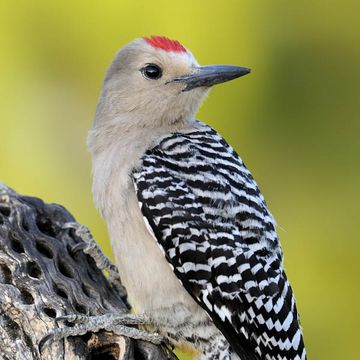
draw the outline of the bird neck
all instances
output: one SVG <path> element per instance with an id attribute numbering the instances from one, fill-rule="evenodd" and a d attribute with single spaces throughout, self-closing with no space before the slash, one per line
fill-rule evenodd
<path id="1" fill-rule="evenodd" d="M 93 180 L 93 191 L 95 203 L 100 210 L 104 217 L 110 216 L 113 210 L 113 201 L 120 203 L 125 197 L 123 190 L 129 186 L 129 175 L 133 169 L 138 166 L 141 158 L 146 151 L 156 145 L 166 136 L 170 133 L 186 131 L 194 126 L 195 121 L 189 122 L 188 126 L 181 125 L 181 126 L 170 125 L 157 128 L 135 127 L 128 127 L 124 126 L 124 119 L 115 118 L 111 120 L 96 122 L 89 132 L 88 139 L 88 148 L 92 156 Z"/>
<path id="2" fill-rule="evenodd" d="M 156 127 L 156 122 L 147 121 L 140 119 L 134 114 L 129 113 L 125 114 L 119 114 L 112 116 L 97 113 L 92 127 L 89 132 L 87 145 L 93 156 L 104 151 L 108 151 L 115 148 L 124 148 L 124 145 L 130 146 L 129 151 L 139 143 L 143 145 L 149 146 L 162 136 L 171 133 L 181 131 L 193 123 L 193 119 L 187 120 L 183 120 L 172 123 L 166 123 Z"/>

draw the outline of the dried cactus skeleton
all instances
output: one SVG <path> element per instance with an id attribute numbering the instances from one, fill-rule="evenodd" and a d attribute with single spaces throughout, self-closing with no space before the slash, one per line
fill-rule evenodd
<path id="1" fill-rule="evenodd" d="M 78 320 L 85 315 L 95 316 L 116 314 L 130 312 L 115 270 L 109 260 L 100 255 L 96 256 L 96 248 L 92 242 L 84 243 L 84 236 L 79 236 L 79 229 L 84 233 L 84 228 L 77 226 L 74 217 L 63 207 L 56 204 L 48 204 L 37 198 L 20 195 L 0 182 L 0 359 L 8 360 L 23 359 L 138 359 L 177 359 L 167 348 L 139 340 L 135 341 L 102 329 L 101 323 L 97 332 L 86 332 L 81 336 L 57 339 L 55 335 L 64 327 L 76 329 Z M 110 282 L 104 275 L 102 270 L 108 270 Z M 88 252 L 95 254 L 95 260 Z"/>

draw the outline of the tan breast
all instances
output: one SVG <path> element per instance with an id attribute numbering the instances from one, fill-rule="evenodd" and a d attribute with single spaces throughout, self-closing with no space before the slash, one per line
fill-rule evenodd
<path id="1" fill-rule="evenodd" d="M 137 313 L 145 313 L 153 318 L 161 330 L 162 323 L 167 325 L 163 332 L 170 332 L 174 334 L 183 326 L 182 336 L 194 336 L 193 325 L 209 323 L 209 315 L 196 303 L 177 278 L 154 237 L 148 230 L 141 212 L 130 173 L 150 144 L 161 138 L 162 134 L 147 134 L 147 136 L 126 137 L 126 141 L 118 142 L 114 148 L 109 147 L 107 151 L 93 156 L 94 183 L 93 188 L 95 203 L 102 213 L 107 225 L 113 251 L 122 281 L 128 292 L 130 302 Z M 206 332 L 210 336 L 218 330 L 212 326 L 206 326 L 206 330 L 201 329 L 202 337 Z"/>

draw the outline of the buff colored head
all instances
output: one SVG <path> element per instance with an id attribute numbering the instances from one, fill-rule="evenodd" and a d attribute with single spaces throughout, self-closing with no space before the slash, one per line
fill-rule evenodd
<path id="1" fill-rule="evenodd" d="M 248 68 L 226 65 L 200 66 L 190 51 L 177 41 L 161 36 L 153 36 L 134 40 L 119 51 L 109 68 L 104 80 L 104 84 L 97 109 L 96 122 L 117 119 L 121 121 L 126 121 L 128 126 L 155 127 L 168 124 L 174 124 L 184 122 L 192 118 L 202 100 L 207 94 L 211 86 L 242 76 L 250 72 Z"/>

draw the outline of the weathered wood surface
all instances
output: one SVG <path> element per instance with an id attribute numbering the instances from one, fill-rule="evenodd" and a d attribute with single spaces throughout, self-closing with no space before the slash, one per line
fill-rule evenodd
<path id="1" fill-rule="evenodd" d="M 135 341 L 103 331 L 57 341 L 49 342 L 40 353 L 39 342 L 53 329 L 65 325 L 54 319 L 62 315 L 79 314 L 99 315 L 109 312 L 128 312 L 128 308 L 117 292 L 110 284 L 91 258 L 82 252 L 72 253 L 71 248 L 83 240 L 76 236 L 74 230 L 62 228 L 65 223 L 75 221 L 71 214 L 62 206 L 55 204 L 48 204 L 37 198 L 19 195 L 0 183 L 0 359 L 8 360 L 55 359 L 130 359 L 176 359 L 175 355 L 166 349 L 143 341 Z"/>

